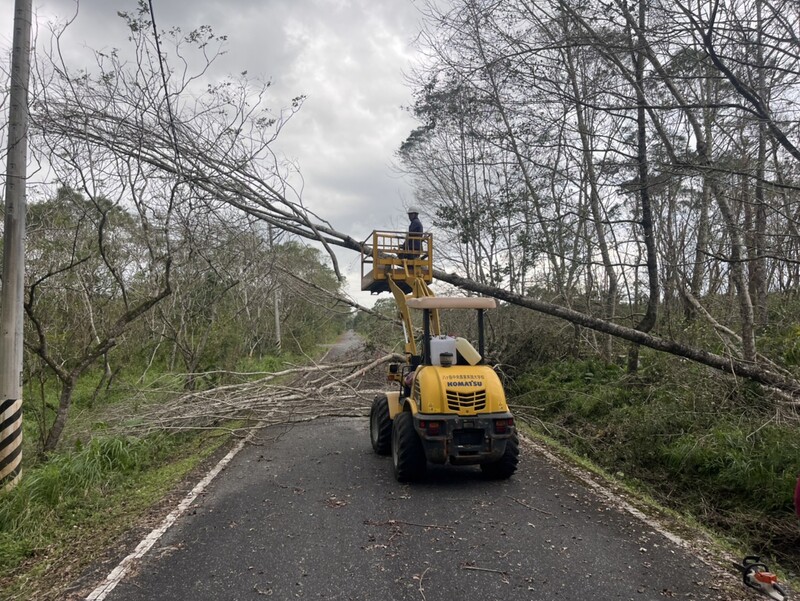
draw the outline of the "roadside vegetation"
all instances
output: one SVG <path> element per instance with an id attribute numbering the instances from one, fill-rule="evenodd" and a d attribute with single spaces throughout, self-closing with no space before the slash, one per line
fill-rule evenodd
<path id="1" fill-rule="evenodd" d="M 186 374 L 150 367 L 148 385 L 130 383 L 144 366 L 127 365 L 119 371 L 112 385 L 95 395 L 96 384 L 104 378 L 101 368 L 90 371 L 76 393 L 67 428 L 57 450 L 42 454 L 42 413 L 33 410 L 24 414 L 24 470 L 16 488 L 0 493 L 0 586 L 4 600 L 63 599 L 64 588 L 81 575 L 92 563 L 102 557 L 125 533 L 154 527 L 151 511 L 170 493 L 183 494 L 182 482 L 197 468 L 223 449 L 232 438 L 243 435 L 249 420 L 219 420 L 216 427 L 164 424 L 162 429 L 139 429 L 138 424 L 148 418 L 148 409 L 185 393 Z M 212 386 L 255 379 L 288 366 L 300 365 L 321 354 L 318 345 L 309 342 L 301 354 L 285 352 L 256 359 L 244 356 L 234 367 L 235 376 L 210 372 L 195 380 L 195 386 Z M 57 394 L 45 385 L 44 418 L 53 419 Z M 344 324 L 340 321 L 337 327 L 319 329 L 319 342 L 330 342 Z M 302 331 L 302 323 L 295 333 L 299 336 L 311 335 Z M 289 331 L 298 326 L 289 321 L 285 324 Z M 163 512 L 157 512 L 155 520 L 163 519 Z"/>
<path id="2" fill-rule="evenodd" d="M 70 450 L 54 454 L 47 460 L 25 470 L 18 486 L 0 497 L 0 589 L 7 600 L 61 599 L 66 587 L 75 580 L 95 561 L 101 558 L 128 530 L 148 524 L 149 512 L 169 493 L 175 490 L 185 476 L 228 440 L 228 430 L 200 434 L 155 435 L 142 439 L 127 437 L 94 437 Z"/>
<path id="3" fill-rule="evenodd" d="M 206 220 L 181 236 L 173 233 L 171 246 L 157 250 L 158 236 L 143 242 L 147 229 L 126 210 L 63 187 L 53 199 L 31 204 L 29 224 L 39 235 L 30 237 L 23 398 L 23 470 L 18 486 L 0 494 L 0 590 L 4 599 L 54 599 L 123 533 L 147 517 L 148 511 L 246 424 L 230 415 L 194 430 L 195 423 L 152 424 L 147 417 L 171 400 L 226 385 L 246 383 L 319 356 L 319 344 L 332 341 L 348 324 L 350 313 L 336 307 L 333 297 L 342 286 L 317 251 L 292 242 L 270 238 L 268 232 L 230 214 L 220 221 Z M 156 269 L 143 258 L 171 254 L 169 273 Z M 170 292 L 138 315 L 131 310 L 142 299 L 155 299 L 166 285 Z M 100 237 L 95 225 L 105 219 Z"/>
<path id="4" fill-rule="evenodd" d="M 665 356 L 655 356 L 643 355 L 646 366 L 635 378 L 628 375 L 622 367 L 603 363 L 595 358 L 568 358 L 558 362 L 528 367 L 513 381 L 510 400 L 519 416 L 537 432 L 592 461 L 610 474 L 649 494 L 662 504 L 694 518 L 747 553 L 777 560 L 782 566 L 796 574 L 800 572 L 800 530 L 791 499 L 800 469 L 800 430 L 794 420 L 778 420 L 774 399 L 759 387 L 735 381 Z"/>

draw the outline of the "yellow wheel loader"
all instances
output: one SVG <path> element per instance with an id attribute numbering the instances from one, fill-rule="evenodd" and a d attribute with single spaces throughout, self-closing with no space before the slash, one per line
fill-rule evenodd
<path id="1" fill-rule="evenodd" d="M 487 476 L 500 479 L 510 477 L 518 466 L 519 442 L 513 417 L 508 408 L 504 391 L 497 373 L 484 362 L 484 312 L 496 306 L 493 298 L 434 297 L 427 284 L 432 278 L 432 235 L 423 233 L 413 245 L 408 244 L 405 233 L 376 231 L 362 244 L 372 252 L 362 254 L 362 289 L 375 293 L 392 291 L 404 325 L 406 364 L 390 364 L 389 380 L 396 383 L 396 389 L 374 398 L 370 414 L 370 436 L 374 452 L 392 456 L 395 476 L 401 482 L 418 480 L 425 475 L 428 463 L 461 465 L 478 464 Z M 440 315 L 441 310 L 472 310 L 477 314 L 478 350 L 465 338 L 441 335 Z M 418 345 L 411 316 L 411 311 L 422 311 L 422 336 Z"/>

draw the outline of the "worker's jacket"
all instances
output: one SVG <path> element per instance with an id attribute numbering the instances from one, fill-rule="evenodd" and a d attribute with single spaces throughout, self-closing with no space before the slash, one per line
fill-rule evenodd
<path id="1" fill-rule="evenodd" d="M 406 250 L 417 251 L 418 253 L 421 249 L 421 235 L 423 232 L 423 226 L 419 218 L 417 217 L 410 222 L 408 231 L 409 233 L 405 242 L 404 246 Z"/>

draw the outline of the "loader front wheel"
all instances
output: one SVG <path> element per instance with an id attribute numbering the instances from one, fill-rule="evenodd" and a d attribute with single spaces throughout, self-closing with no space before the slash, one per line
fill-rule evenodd
<path id="1" fill-rule="evenodd" d="M 507 479 L 513 475 L 517 468 L 519 460 L 519 438 L 515 432 L 507 441 L 505 450 L 503 455 L 499 460 L 489 463 L 484 463 L 480 466 L 483 472 L 488 478 L 495 479 Z"/>
<path id="2" fill-rule="evenodd" d="M 418 480 L 423 477 L 426 471 L 427 462 L 422 442 L 414 428 L 413 417 L 410 412 L 402 412 L 393 420 L 392 437 L 392 442 L 391 446 L 395 477 L 400 482 L 409 482 Z"/>
<path id="3" fill-rule="evenodd" d="M 392 421 L 390 418 L 388 399 L 385 395 L 379 395 L 373 401 L 370 413 L 370 436 L 373 449 L 378 455 L 389 455 L 391 452 L 392 428 Z"/>

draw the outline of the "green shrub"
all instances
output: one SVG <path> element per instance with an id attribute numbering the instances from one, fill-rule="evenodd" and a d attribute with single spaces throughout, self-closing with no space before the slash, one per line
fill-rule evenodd
<path id="1" fill-rule="evenodd" d="M 751 423 L 747 429 L 740 424 L 719 423 L 701 436 L 696 433 L 685 435 L 664 448 L 664 461 L 675 471 L 707 493 L 715 495 L 717 504 L 724 509 L 735 509 L 741 506 L 767 512 L 791 509 L 792 493 L 797 475 L 800 471 L 800 452 L 796 432 L 791 432 L 786 429 L 769 425 L 761 427 Z"/>
<path id="2" fill-rule="evenodd" d="M 267 355 L 260 357 L 244 357 L 237 362 L 236 371 L 248 373 L 269 372 L 274 372 L 279 371 L 285 367 L 287 358 L 273 355 Z"/>
<path id="3" fill-rule="evenodd" d="M 0 494 L 0 566 L 7 567 L 37 548 L 55 522 L 65 523 L 73 519 L 82 507 L 91 507 L 111 487 L 126 477 L 147 467 L 172 445 L 164 436 L 141 440 L 117 437 L 105 437 L 96 439 L 74 451 L 52 456 L 49 460 L 23 472 L 23 477 L 15 488 Z"/>

